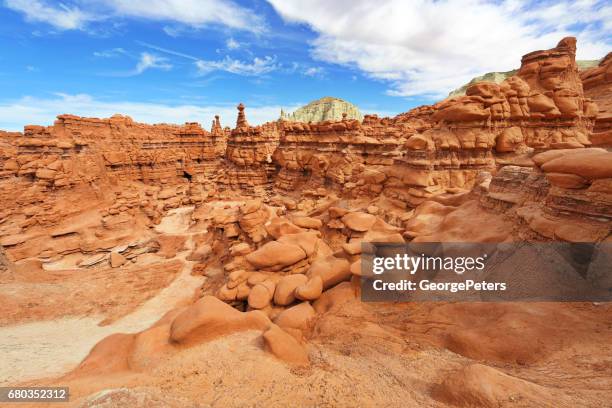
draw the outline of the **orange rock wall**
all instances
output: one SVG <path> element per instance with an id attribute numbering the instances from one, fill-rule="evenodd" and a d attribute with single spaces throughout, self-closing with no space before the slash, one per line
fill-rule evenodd
<path id="1" fill-rule="evenodd" d="M 9 198 L 17 186 L 36 185 L 38 189 L 54 190 L 92 183 L 117 183 L 135 181 L 162 188 L 178 184 L 193 186 L 182 190 L 188 197 L 194 189 L 202 200 L 211 192 L 225 191 L 262 196 L 278 192 L 289 194 L 324 188 L 348 197 L 383 195 L 400 206 L 413 207 L 436 194 L 470 189 L 476 184 L 480 172 L 492 172 L 503 164 L 532 165 L 530 157 L 538 151 L 563 148 L 581 148 L 591 144 L 589 139 L 596 117 L 599 133 L 606 132 L 607 117 L 583 91 L 583 79 L 588 94 L 599 100 L 608 101 L 610 58 L 580 77 L 575 61 L 576 39 L 566 37 L 553 49 L 533 52 L 524 56 L 518 74 L 500 84 L 478 83 L 468 88 L 465 96 L 447 99 L 435 105 L 419 107 L 394 118 L 381 118 L 367 114 L 362 122 L 350 120 L 312 124 L 279 121 L 253 127 L 249 125 L 244 105 L 239 105 L 236 126 L 233 130 L 222 129 L 217 116 L 209 133 L 196 123 L 181 125 L 143 125 L 119 114 L 108 119 L 83 118 L 62 114 L 51 127 L 26 126 L 23 134 L 0 133 L 0 177 L 17 177 L 18 182 L 0 184 L 1 196 Z"/>

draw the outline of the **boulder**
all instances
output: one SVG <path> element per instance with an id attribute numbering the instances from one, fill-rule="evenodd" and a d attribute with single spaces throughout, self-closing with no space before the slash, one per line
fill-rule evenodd
<path id="1" fill-rule="evenodd" d="M 270 292 L 269 288 L 265 285 L 260 283 L 261 284 L 257 284 L 252 288 L 248 297 L 248 303 L 251 308 L 256 309 L 262 309 L 270 305 L 270 303 L 273 297 L 273 292 Z"/>
<path id="2" fill-rule="evenodd" d="M 311 278 L 317 276 L 321 277 L 324 289 L 329 288 L 343 281 L 350 279 L 351 274 L 350 271 L 350 263 L 345 259 L 329 256 L 323 259 L 313 262 L 307 274 Z"/>
<path id="3" fill-rule="evenodd" d="M 323 289 L 323 281 L 321 276 L 314 276 L 307 281 L 304 285 L 298 286 L 295 290 L 295 297 L 300 300 L 309 301 L 316 300 L 321 296 Z"/>
<path id="4" fill-rule="evenodd" d="M 267 243 L 257 250 L 246 255 L 246 260 L 257 269 L 263 269 L 277 267 L 281 268 L 285 266 L 291 265 L 307 257 L 307 255 L 303 249 L 297 245 L 273 241 Z"/>
<path id="5" fill-rule="evenodd" d="M 318 245 L 321 241 L 319 237 L 320 237 L 320 233 L 316 231 L 310 231 L 298 233 L 285 235 L 278 239 L 279 244 L 280 243 L 298 246 L 304 251 L 307 257 L 311 256 L 317 251 Z"/>
<path id="6" fill-rule="evenodd" d="M 304 216 L 295 216 L 291 218 L 293 222 L 296 226 L 303 228 L 312 229 L 319 229 L 321 228 L 323 224 L 321 220 L 316 218 Z"/>
<path id="7" fill-rule="evenodd" d="M 289 234 L 293 234 L 301 232 L 304 232 L 304 230 L 292 223 L 286 219 L 282 218 L 274 218 L 270 223 L 265 226 L 265 228 L 269 235 L 270 235 L 276 239 L 278 239 L 284 235 Z"/>
<path id="8" fill-rule="evenodd" d="M 274 303 L 278 305 L 285 306 L 290 304 L 295 301 L 295 292 L 296 288 L 300 287 L 308 282 L 308 276 L 301 274 L 294 274 L 292 275 L 286 275 L 280 280 L 276 286 L 276 289 L 274 293 Z"/>
<path id="9" fill-rule="evenodd" d="M 190 344 L 232 333 L 247 330 L 266 330 L 272 325 L 266 315 L 258 311 L 246 312 L 241 312 L 213 296 L 205 296 L 189 307 L 188 307 L 175 318 L 170 329 L 170 341 L 182 344 Z"/>
<path id="10" fill-rule="evenodd" d="M 365 213 L 357 212 L 353 212 L 347 214 L 342 217 L 342 221 L 346 227 L 354 231 L 361 232 L 365 232 L 369 230 L 376 221 L 377 218 L 374 215 Z"/>
<path id="11" fill-rule="evenodd" d="M 316 313 L 314 309 L 309 302 L 303 302 L 282 311 L 274 320 L 274 323 L 284 329 L 297 329 L 303 331 L 307 329 L 311 320 L 315 317 Z"/>

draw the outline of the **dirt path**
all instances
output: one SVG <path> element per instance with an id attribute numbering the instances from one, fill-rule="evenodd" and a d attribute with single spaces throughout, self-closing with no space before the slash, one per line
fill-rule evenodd
<path id="1" fill-rule="evenodd" d="M 178 304 L 190 298 L 203 281 L 203 277 L 191 275 L 194 262 L 185 260 L 193 249 L 192 233 L 188 232 L 192 207 L 185 207 L 171 211 L 162 221 L 156 230 L 161 233 L 183 234 L 187 236 L 186 249 L 178 254 L 176 258 L 184 262 L 184 267 L 170 285 L 163 289 L 154 297 L 148 300 L 132 313 L 106 326 L 100 326 L 99 323 L 104 320 L 104 316 L 96 317 L 70 317 L 46 321 L 0 327 L 0 351 L 3 361 L 0 365 L 0 386 L 32 379 L 59 375 L 71 369 L 84 358 L 95 344 L 108 335 L 115 333 L 133 333 L 145 329 Z"/>

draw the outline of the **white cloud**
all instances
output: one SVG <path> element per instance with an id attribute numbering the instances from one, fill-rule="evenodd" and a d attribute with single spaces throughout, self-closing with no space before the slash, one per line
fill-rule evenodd
<path id="1" fill-rule="evenodd" d="M 223 60 L 215 61 L 199 60 L 195 62 L 196 67 L 201 75 L 205 75 L 211 72 L 219 70 L 241 75 L 250 76 L 256 76 L 268 73 L 278 69 L 275 57 L 268 56 L 262 57 L 264 58 L 255 57 L 251 63 L 233 59 L 227 56 Z"/>
<path id="2" fill-rule="evenodd" d="M 610 47 L 612 5 L 608 2 L 591 0 L 573 1 L 549 1 L 532 3 L 522 0 L 502 0 L 498 1 L 470 0 L 427 1 L 383 0 L 376 2 L 365 0 L 342 1 L 312 0 L 306 8 L 300 0 L 268 0 L 286 21 L 308 24 L 319 35 L 312 43 L 312 54 L 316 59 L 359 68 L 372 78 L 382 80 L 391 84 L 390 94 L 403 96 L 426 95 L 440 97 L 477 75 L 492 71 L 505 71 L 519 66 L 521 56 L 533 50 L 553 48 L 563 36 L 574 35 L 578 37 L 578 58 L 593 59 L 603 57 Z"/>
<path id="3" fill-rule="evenodd" d="M 165 26 L 161 29 L 169 36 L 175 38 L 180 36 L 183 32 L 184 31 L 182 27 L 180 26 Z"/>
<path id="4" fill-rule="evenodd" d="M 204 107 L 191 104 L 172 105 L 141 102 L 109 101 L 102 101 L 85 94 L 70 95 L 66 94 L 58 94 L 52 98 L 37 98 L 27 96 L 15 101 L 0 102 L 0 129 L 16 131 L 23 130 L 23 126 L 28 124 L 51 125 L 54 121 L 57 115 L 67 113 L 88 117 L 109 117 L 117 113 L 130 116 L 136 121 L 150 124 L 159 123 L 174 123 L 178 124 L 195 121 L 201 123 L 204 128 L 209 128 L 212 120 L 216 114 L 220 115 L 223 126 L 234 127 L 237 115 L 236 107 L 238 103 L 214 105 Z M 278 119 L 280 114 L 281 105 L 252 106 L 247 104 L 246 113 L 249 123 L 255 125 Z M 300 105 L 283 106 L 286 111 L 296 110 Z"/>
<path id="5" fill-rule="evenodd" d="M 78 1 L 73 5 L 61 3 L 57 6 L 53 5 L 47 0 L 5 0 L 5 5 L 12 10 L 23 13 L 28 21 L 47 23 L 60 30 L 85 30 L 89 23 L 118 17 L 135 18 L 156 21 L 171 22 L 197 28 L 213 25 L 219 25 L 231 28 L 258 33 L 265 31 L 265 27 L 263 19 L 252 11 L 237 4 L 230 0 L 114 0 Z M 170 35 L 176 35 L 180 32 L 179 28 L 164 27 L 164 31 Z"/>
<path id="6" fill-rule="evenodd" d="M 226 47 L 230 50 L 234 50 L 240 48 L 240 43 L 234 39 L 233 38 L 229 38 L 226 42 Z"/>
<path id="7" fill-rule="evenodd" d="M 323 75 L 324 71 L 325 70 L 321 67 L 310 67 L 306 69 L 303 72 L 304 75 L 314 77 Z"/>
<path id="8" fill-rule="evenodd" d="M 95 57 L 104 58 L 111 58 L 116 57 L 122 55 L 127 55 L 127 53 L 125 49 L 118 47 L 120 48 L 115 48 L 107 50 L 99 51 L 94 52 L 93 54 Z"/>
<path id="9" fill-rule="evenodd" d="M 23 13 L 27 21 L 36 22 L 43 22 L 51 25 L 57 29 L 64 30 L 82 30 L 88 22 L 94 21 L 98 18 L 88 12 L 82 10 L 75 6 L 60 4 L 56 7 L 49 5 L 45 2 L 40 0 L 5 0 L 5 5 L 12 10 Z"/>
<path id="10" fill-rule="evenodd" d="M 170 70 L 172 67 L 172 65 L 168 63 L 166 58 L 161 57 L 145 52 L 141 52 L 140 59 L 133 73 L 136 74 L 140 74 L 147 70 L 152 68 L 155 69 Z"/>
<path id="11" fill-rule="evenodd" d="M 128 1 L 122 0 L 100 0 L 113 9 L 115 14 L 128 17 L 133 17 L 161 21 L 172 21 L 195 27 L 201 27 L 213 24 L 223 25 L 232 28 L 255 32 L 260 32 L 264 30 L 263 20 L 250 10 L 240 6 L 229 0 L 132 0 Z"/>

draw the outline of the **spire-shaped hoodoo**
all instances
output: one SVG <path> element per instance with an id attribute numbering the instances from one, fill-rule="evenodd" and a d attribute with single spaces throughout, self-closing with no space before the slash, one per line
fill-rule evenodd
<path id="1" fill-rule="evenodd" d="M 219 115 L 215 115 L 215 119 L 212 121 L 211 134 L 216 135 L 221 135 L 223 134 L 223 130 L 221 126 L 220 121 Z"/>
<path id="2" fill-rule="evenodd" d="M 245 107 L 241 102 L 237 107 L 238 111 L 238 115 L 236 124 L 236 128 L 239 128 L 248 127 L 249 125 L 246 119 L 246 117 L 244 111 Z"/>

